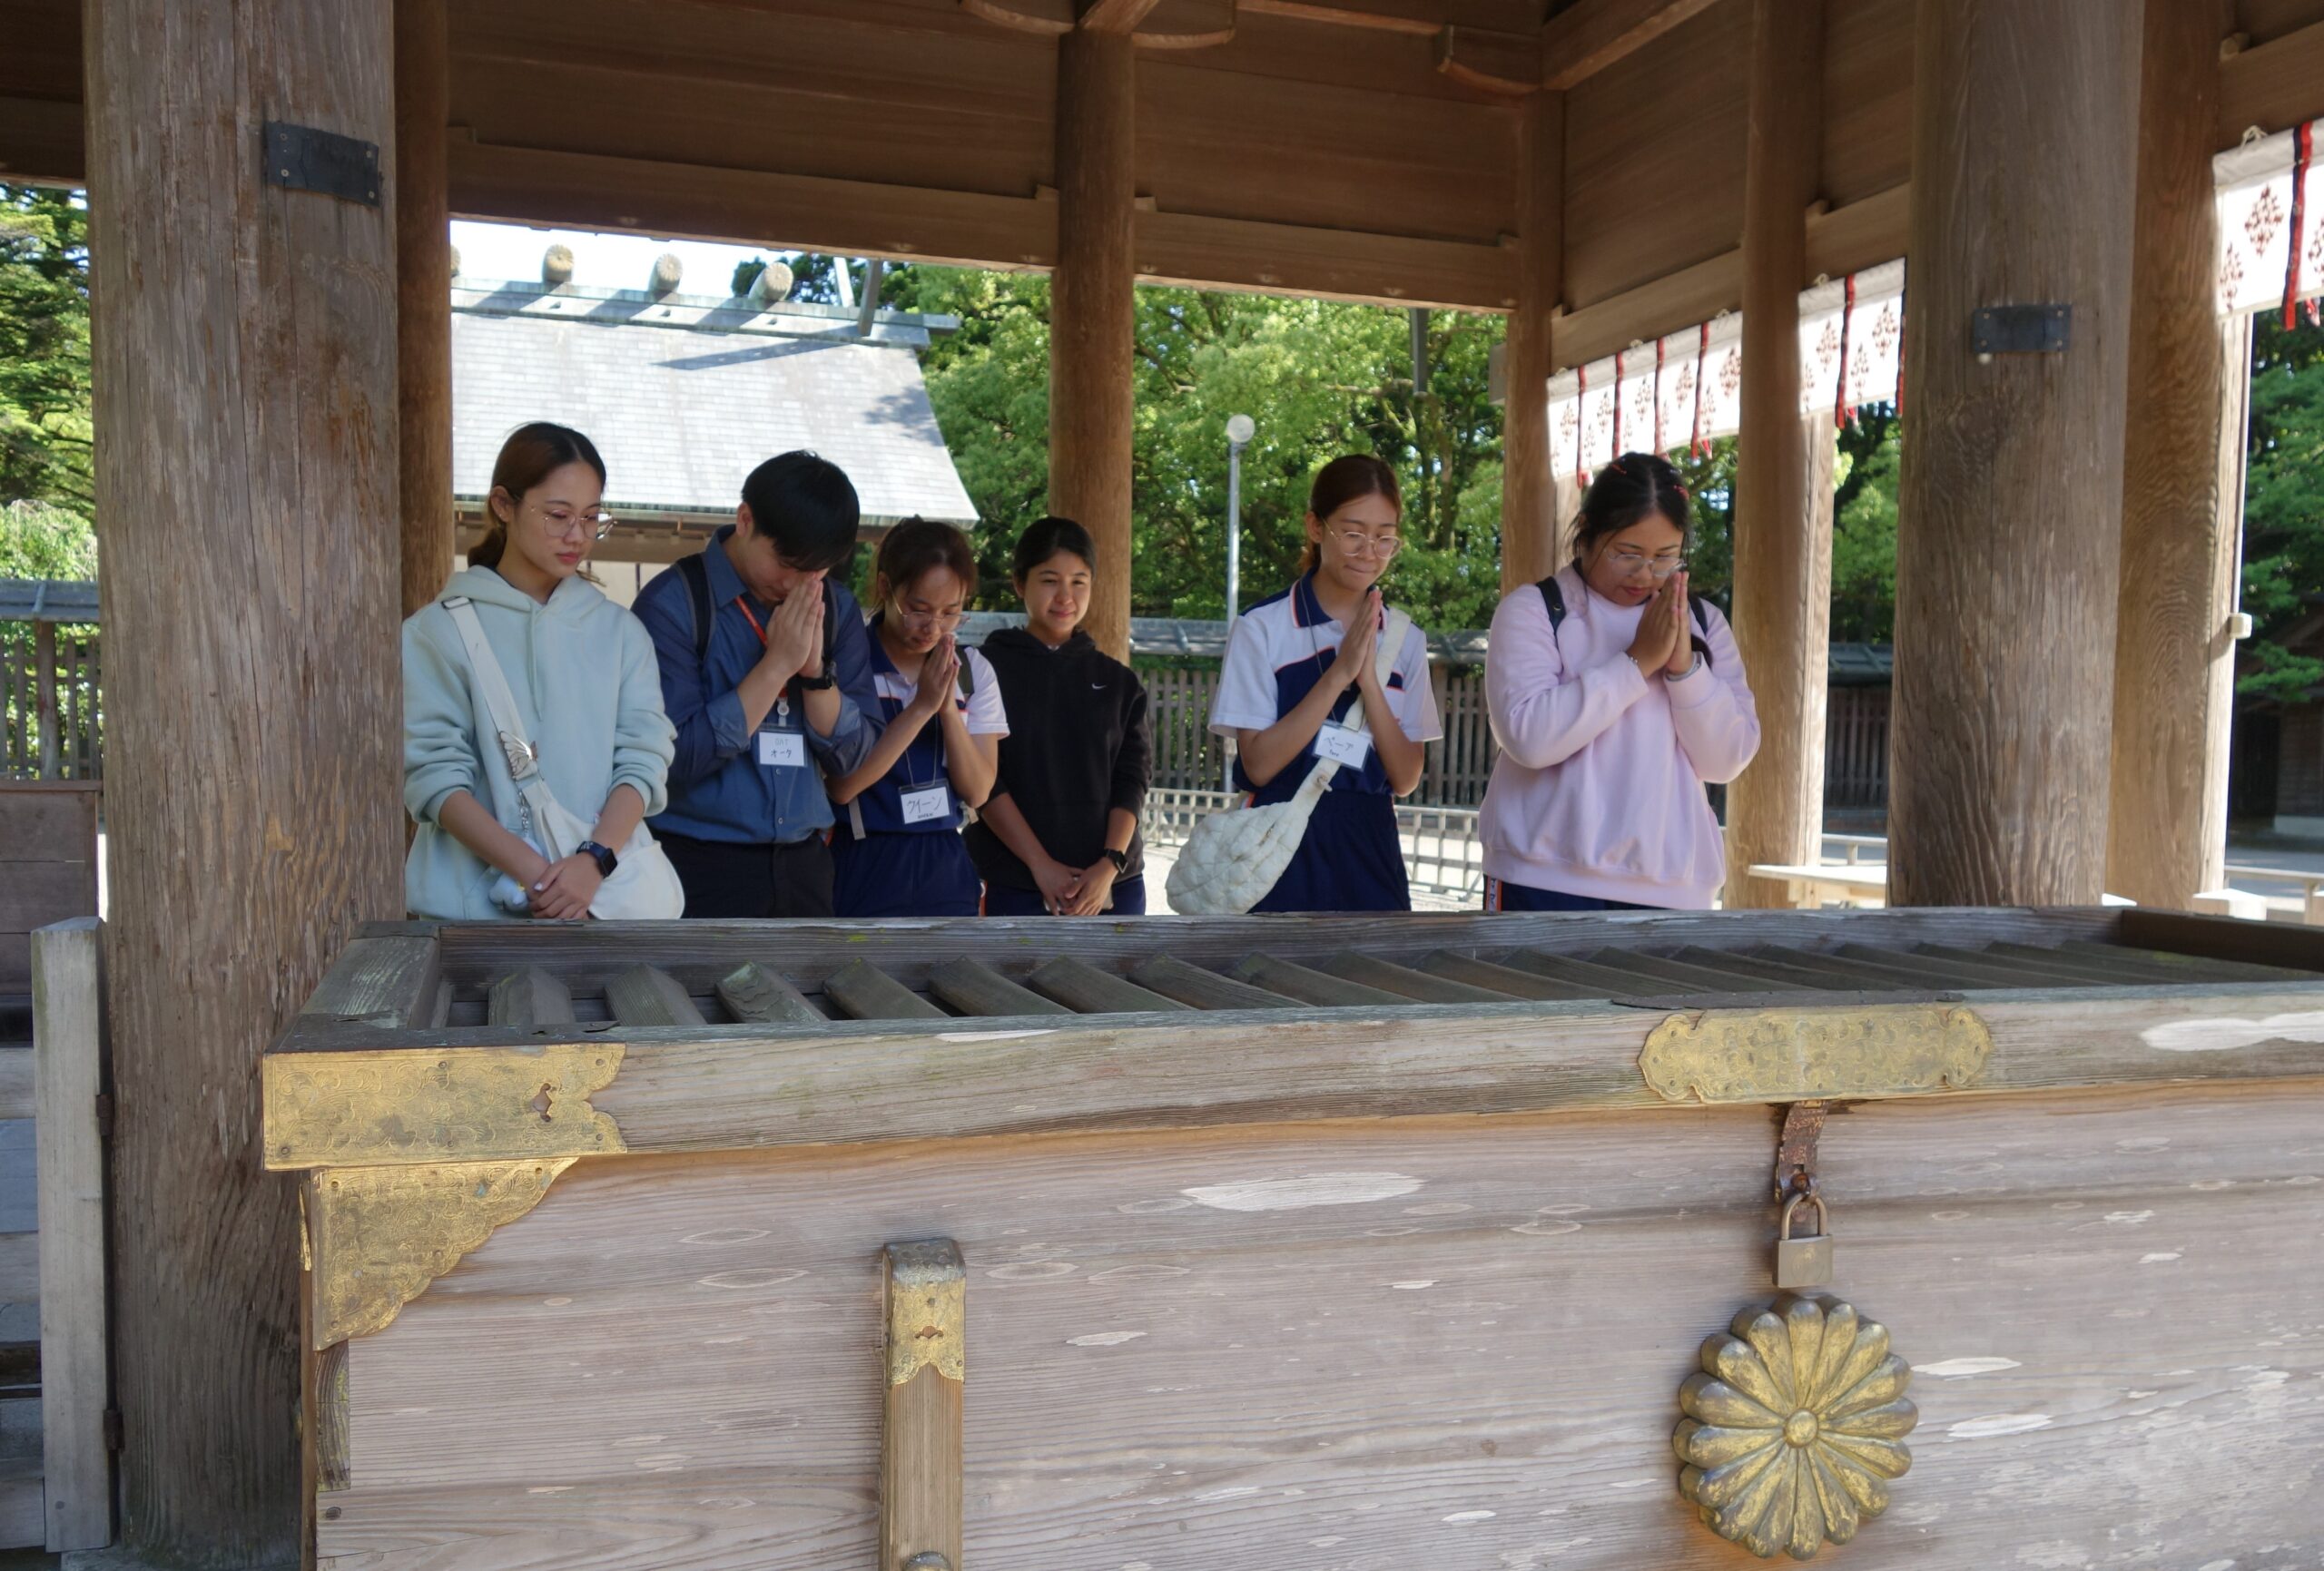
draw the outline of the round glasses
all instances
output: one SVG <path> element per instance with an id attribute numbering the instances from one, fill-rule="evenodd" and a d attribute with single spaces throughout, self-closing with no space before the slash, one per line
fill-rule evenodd
<path id="1" fill-rule="evenodd" d="M 1658 580 L 1666 580 L 1685 568 L 1685 559 L 1678 557 L 1649 557 L 1632 552 L 1618 550 L 1608 554 L 1608 560 L 1616 571 L 1624 576 L 1634 576 L 1642 572 Z"/>
<path id="2" fill-rule="evenodd" d="M 538 514 L 548 535 L 554 538 L 567 538 L 578 532 L 596 541 L 602 541 L 608 537 L 616 522 L 615 515 L 602 508 L 577 510 L 562 507 L 543 508 Z"/>
<path id="3" fill-rule="evenodd" d="M 1400 537 L 1393 535 L 1375 536 L 1364 531 L 1350 529 L 1332 532 L 1346 554 L 1351 556 L 1375 555 L 1384 561 L 1393 559 L 1404 545 Z"/>

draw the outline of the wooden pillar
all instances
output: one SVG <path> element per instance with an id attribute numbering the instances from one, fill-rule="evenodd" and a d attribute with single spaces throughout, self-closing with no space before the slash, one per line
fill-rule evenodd
<path id="1" fill-rule="evenodd" d="M 1820 184 L 1820 89 L 1823 52 L 1823 0 L 1755 0 L 1750 61 L 1743 251 L 1743 370 L 1733 532 L 1733 628 L 1758 707 L 1763 736 L 1758 757 L 1728 790 L 1728 907 L 1787 905 L 1783 887 L 1756 885 L 1744 872 L 1752 863 L 1811 864 L 1819 859 L 1822 823 L 1835 434 L 1831 416 L 1801 417 L 1798 294 L 1806 280 L 1806 212 Z"/>
<path id="2" fill-rule="evenodd" d="M 398 357 L 401 517 L 401 606 L 407 615 L 438 597 L 449 576 L 455 547 L 451 438 L 452 389 L 448 293 L 450 286 L 446 128 L 449 118 L 448 52 L 445 0 L 393 0 L 395 30 L 396 240 L 398 290 Z"/>
<path id="3" fill-rule="evenodd" d="M 1900 496 L 1888 898 L 1898 905 L 2097 904 L 2102 891 L 2109 781 L 2142 24 L 2140 7 L 2057 0 L 1919 0 L 1915 57 L 1915 133 Z M 2071 343 L 2060 352 L 2000 354 L 1982 365 L 1973 347 L 1973 314 L 1983 307 L 2057 304 L 2072 307 Z"/>
<path id="4" fill-rule="evenodd" d="M 959 1571 L 962 1565 L 965 1277 L 962 1257 L 955 1242 L 942 1239 L 888 1244 L 882 1252 L 886 1305 L 886 1374 L 882 1422 L 880 1565 L 896 1571 Z"/>
<path id="5" fill-rule="evenodd" d="M 1083 29 L 1059 39 L 1055 124 L 1059 242 L 1051 294 L 1049 500 L 1052 512 L 1078 520 L 1091 531 L 1099 556 L 1086 628 L 1099 647 L 1118 659 L 1128 660 L 1131 570 L 1131 479 L 1133 435 L 1135 120 L 1134 45 L 1128 34 Z"/>
<path id="6" fill-rule="evenodd" d="M 1503 591 L 1540 580 L 1558 565 L 1557 535 L 1566 521 L 1551 454 L 1546 385 L 1555 368 L 1551 339 L 1553 320 L 1562 299 L 1563 139 L 1564 93 L 1542 91 L 1527 97 L 1519 113 L 1519 304 L 1508 318 L 1503 362 L 1505 373 L 1502 558 Z"/>
<path id="7" fill-rule="evenodd" d="M 115 1391 L 122 1419 L 123 1545 L 143 1563 L 239 1567 L 295 1564 L 300 1555 L 298 1218 L 292 1183 L 262 1171 L 258 1070 L 261 1051 L 300 1007 L 354 922 L 401 914 L 397 555 L 376 548 L 397 512 L 394 195 L 389 0 L 107 0 L 84 10 L 94 297 L 94 479 L 103 554 L 109 909 L 104 959 L 115 1110 L 113 1139 Z M 264 121 L 335 131 L 379 147 L 379 205 L 262 182 Z"/>
<path id="8" fill-rule="evenodd" d="M 2220 6 L 2181 0 L 2147 0 L 2140 103 L 2138 184 L 2132 275 L 2106 889 L 2142 904 L 2189 909 L 2193 895 L 2223 883 L 2234 643 L 2228 624 L 2235 605 L 2250 322 L 2221 323 L 2216 311 L 2217 221 L 2211 168 L 2218 119 Z"/>

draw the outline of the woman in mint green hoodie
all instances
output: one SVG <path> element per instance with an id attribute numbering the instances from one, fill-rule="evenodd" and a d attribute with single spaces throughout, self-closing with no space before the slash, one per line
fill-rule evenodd
<path id="1" fill-rule="evenodd" d="M 665 713 L 655 653 L 644 625 L 581 575 L 588 555 L 611 522 L 601 507 L 606 470 L 593 444 L 577 430 L 537 421 L 511 434 L 495 462 L 487 534 L 439 598 L 403 623 L 405 803 L 419 826 L 405 864 L 406 905 L 415 917 L 464 920 L 528 916 L 567 920 L 586 916 L 615 855 L 644 818 L 663 810 L 675 733 Z M 492 715 L 448 603 L 473 605 L 556 799 L 578 814 L 597 804 L 592 834 L 573 854 L 553 863 L 525 837 L 526 818 Z"/>

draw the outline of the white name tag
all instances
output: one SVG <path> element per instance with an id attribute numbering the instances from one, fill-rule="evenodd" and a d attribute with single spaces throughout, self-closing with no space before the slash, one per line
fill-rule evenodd
<path id="1" fill-rule="evenodd" d="M 804 736 L 798 731 L 763 731 L 757 733 L 757 761 L 763 767 L 805 768 L 808 762 Z"/>
<path id="2" fill-rule="evenodd" d="M 940 783 L 916 790 L 906 790 L 900 793 L 903 822 L 907 825 L 944 819 L 950 812 L 950 804 L 948 787 Z"/>
<path id="3" fill-rule="evenodd" d="M 1345 766 L 1362 766 L 1367 758 L 1371 745 L 1368 733 L 1335 723 L 1328 722 L 1320 728 L 1315 745 L 1316 753 Z"/>

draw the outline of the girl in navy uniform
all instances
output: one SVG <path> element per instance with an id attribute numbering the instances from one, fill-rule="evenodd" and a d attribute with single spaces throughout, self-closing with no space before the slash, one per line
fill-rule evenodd
<path id="1" fill-rule="evenodd" d="M 892 527 L 879 549 L 869 641 L 873 680 L 884 730 L 860 767 L 829 784 L 840 810 L 832 839 L 835 915 L 842 918 L 971 917 L 980 913 L 980 880 L 960 836 L 963 806 L 980 806 L 995 784 L 999 742 L 1009 731 L 999 683 L 977 650 L 958 648 L 953 638 L 976 575 L 973 551 L 966 535 L 951 525 L 912 517 Z M 959 692 L 964 668 L 970 692 Z"/>
<path id="2" fill-rule="evenodd" d="M 1422 774 L 1424 743 L 1443 735 L 1426 663 L 1426 635 L 1416 623 L 1408 629 L 1384 682 L 1378 673 L 1377 643 L 1387 614 L 1376 583 L 1400 547 L 1401 495 L 1393 471 L 1375 456 L 1350 455 L 1331 461 L 1316 475 L 1305 523 L 1308 544 L 1299 581 L 1239 617 L 1224 664 L 1209 729 L 1238 742 L 1236 781 L 1257 806 L 1288 800 L 1310 774 L 1323 748 L 1339 761 L 1292 862 L 1254 912 L 1409 910 L 1409 888 L 1393 800 L 1413 790 Z M 1348 724 L 1359 703 L 1366 731 Z"/>

